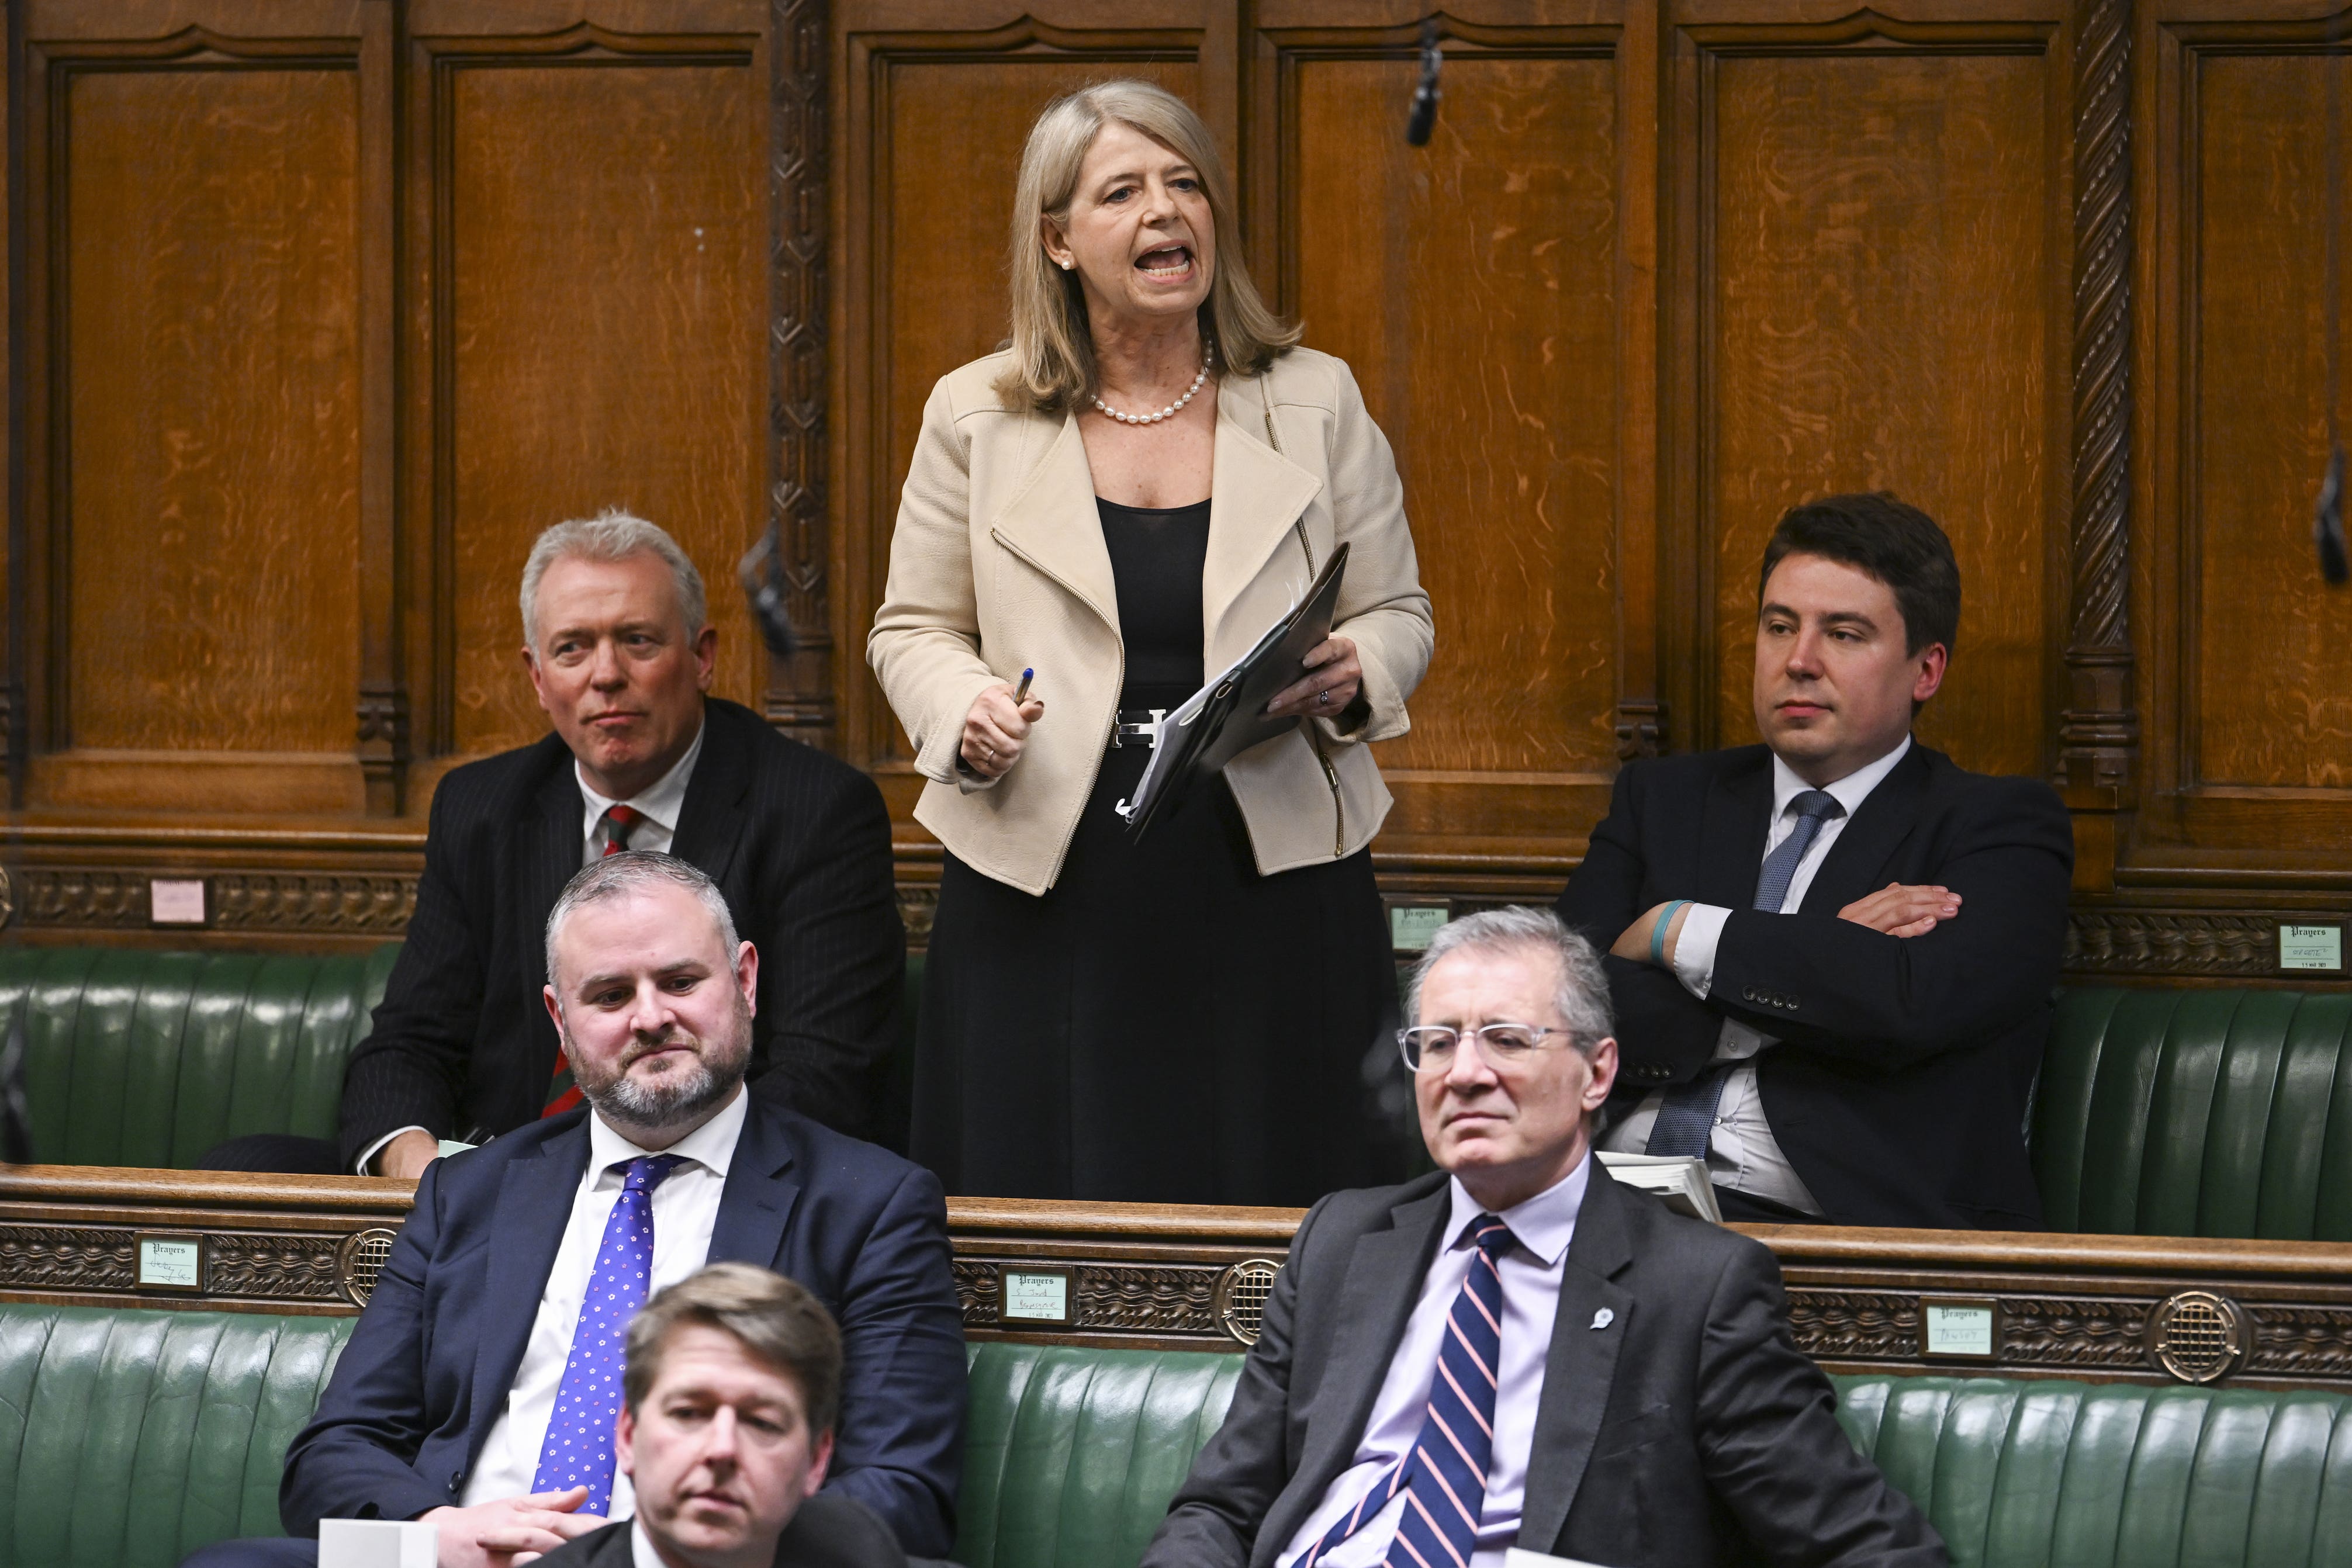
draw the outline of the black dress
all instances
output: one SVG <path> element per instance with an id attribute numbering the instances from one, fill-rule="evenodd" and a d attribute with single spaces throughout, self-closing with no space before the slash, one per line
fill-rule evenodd
<path id="1" fill-rule="evenodd" d="M 1297 1206 L 1377 1176 L 1364 1072 L 1396 1024 L 1391 955 L 1368 853 L 1264 877 L 1257 873 L 1244 819 L 1222 778 L 1135 843 L 1113 806 L 1133 793 L 1151 753 L 1134 744 L 1108 750 L 1055 887 L 1034 897 L 947 857 L 925 974 L 915 1086 L 913 1150 L 953 1195 Z M 1100 501 L 1127 660 L 1121 709 L 1176 707 L 1203 682 L 1202 586 L 1210 505 L 1147 510 Z"/>

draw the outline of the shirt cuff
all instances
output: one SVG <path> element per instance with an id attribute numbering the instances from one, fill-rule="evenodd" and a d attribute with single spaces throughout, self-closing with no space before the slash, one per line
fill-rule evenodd
<path id="1" fill-rule="evenodd" d="M 372 1174 L 369 1168 L 371 1163 L 391 1142 L 410 1131 L 429 1133 L 429 1129 L 417 1124 L 396 1129 L 374 1142 L 362 1152 L 356 1162 L 355 1174 L 364 1176 Z"/>
<path id="2" fill-rule="evenodd" d="M 1684 912 L 1680 932 L 1675 938 L 1672 967 L 1677 978 L 1691 994 L 1704 1000 L 1709 994 L 1720 936 L 1732 911 L 1726 907 L 1694 903 Z"/>

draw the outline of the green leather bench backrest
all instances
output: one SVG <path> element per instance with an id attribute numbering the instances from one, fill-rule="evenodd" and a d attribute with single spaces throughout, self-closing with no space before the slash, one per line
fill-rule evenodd
<path id="1" fill-rule="evenodd" d="M 2106 1568 L 2332 1568 L 2352 1566 L 2352 1401 L 2332 1395 L 2021 1381 L 1837 1377 L 1841 1420 L 1858 1448 L 1927 1512 L 1960 1567 L 2014 1568 L 2097 1564 Z"/>
<path id="2" fill-rule="evenodd" d="M 971 1409 L 954 1560 L 965 1568 L 1132 1568 L 1196 1455 L 1224 1417 L 1244 1360 L 1238 1354 L 1094 1350 L 991 1343 L 971 1345 Z"/>
<path id="3" fill-rule="evenodd" d="M 2352 996 L 2254 990 L 2098 988 L 2062 991 L 2036 1093 L 2032 1133 L 2032 1159 L 2048 1224 L 2061 1231 L 2352 1241 Z"/>
<path id="4" fill-rule="evenodd" d="M 364 956 L 195 954 L 82 947 L 0 949 L 0 1010 L 26 1000 L 26 1087 L 37 1160 L 58 1164 L 190 1168 L 205 1150 L 230 1136 L 256 1132 L 334 1136 L 344 1063 L 368 1027 L 398 946 L 388 945 Z"/>
<path id="5" fill-rule="evenodd" d="M 311 1413 L 355 1319 L 68 1308 L 0 1302 L 0 1568 L 171 1568 L 197 1547 L 236 1536 L 280 1534 L 277 1495 L 285 1449 Z"/>

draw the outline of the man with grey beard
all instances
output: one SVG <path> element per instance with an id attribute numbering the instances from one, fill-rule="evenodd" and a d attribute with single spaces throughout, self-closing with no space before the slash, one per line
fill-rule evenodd
<path id="1" fill-rule="evenodd" d="M 802 1283 L 840 1323 L 845 1375 L 826 1491 L 870 1509 L 916 1557 L 948 1551 L 965 1413 L 965 1362 L 940 1186 L 929 1172 L 744 1092 L 760 960 L 709 878 L 684 860 L 632 851 L 593 862 L 570 882 L 547 920 L 545 1001 L 587 1104 L 427 1167 L 414 1207 L 310 1424 L 291 1445 L 280 1492 L 281 1520 L 295 1539 L 233 1542 L 201 1552 L 187 1565 L 313 1564 L 321 1518 L 425 1519 L 437 1524 L 439 1568 L 499 1568 L 633 1514 L 630 1481 L 614 1464 L 625 1324 L 650 1294 L 719 1260 L 752 1262 Z"/>

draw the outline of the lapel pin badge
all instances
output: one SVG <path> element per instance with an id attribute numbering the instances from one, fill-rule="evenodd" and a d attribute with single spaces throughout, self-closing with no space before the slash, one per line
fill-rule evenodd
<path id="1" fill-rule="evenodd" d="M 1590 1327 L 1593 1330 L 1602 1330 L 1610 1326 L 1614 1322 L 1614 1314 L 1612 1309 L 1604 1307 L 1598 1310 L 1592 1318 Z"/>

